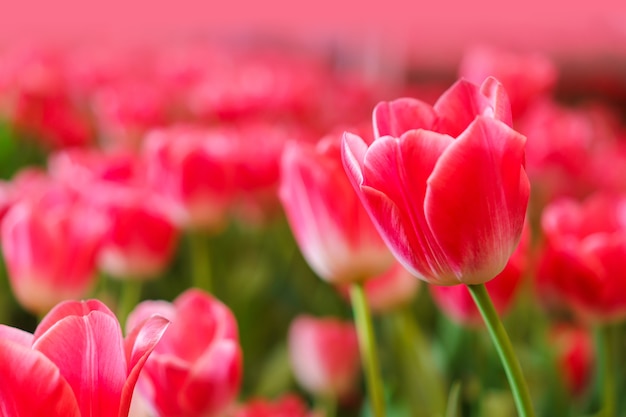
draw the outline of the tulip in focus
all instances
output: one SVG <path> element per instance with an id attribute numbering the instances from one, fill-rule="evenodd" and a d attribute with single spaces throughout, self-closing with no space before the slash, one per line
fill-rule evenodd
<path id="1" fill-rule="evenodd" d="M 393 259 L 343 172 L 338 138 L 330 136 L 321 141 L 315 146 L 304 143 L 288 143 L 283 154 L 279 195 L 295 238 L 306 260 L 319 277 L 335 284 L 347 284 L 365 280 L 383 273 L 390 267 Z"/>
<path id="2" fill-rule="evenodd" d="M 81 301 L 68 301 L 57 305 L 43 319 L 33 334 L 0 324 L 0 408 L 3 416 L 36 417 L 127 417 L 134 388 L 143 365 L 163 334 L 169 322 L 162 317 L 151 316 L 138 323 L 133 332 L 123 339 L 120 326 L 114 314 L 98 300 Z"/>
<path id="3" fill-rule="evenodd" d="M 341 398 L 353 392 L 359 375 L 360 365 L 359 347 L 356 330 L 352 322 L 345 322 L 335 319 L 319 319 L 309 316 L 298 316 L 290 325 L 288 337 L 288 346 L 290 362 L 296 379 L 300 385 L 308 391 L 320 397 Z"/>
<path id="4" fill-rule="evenodd" d="M 519 245 L 507 263 L 503 271 L 485 285 L 496 310 L 500 315 L 505 314 L 512 305 L 522 283 L 524 274 L 526 273 L 530 249 L 530 230 L 525 226 Z M 429 288 L 434 301 L 441 310 L 454 321 L 467 326 L 479 326 L 484 324 L 482 317 L 466 286 L 441 286 L 433 285 Z"/>
<path id="5" fill-rule="evenodd" d="M 343 143 L 343 161 L 348 177 L 386 243 L 398 260 L 418 278 L 438 285 L 479 284 L 489 281 L 502 271 L 517 245 L 521 235 L 529 196 L 529 183 L 524 166 L 526 138 L 510 127 L 511 117 L 507 96 L 501 85 L 490 77 L 480 87 L 462 80 L 446 91 L 432 107 L 418 100 L 402 99 L 378 104 L 374 111 L 374 131 L 377 138 L 370 146 L 357 135 L 345 133 Z"/>
<path id="6" fill-rule="evenodd" d="M 227 307 L 208 294 L 196 289 L 190 289 L 182 294 L 172 303 L 161 301 L 143 301 L 128 317 L 127 328 L 132 330 L 150 316 L 156 314 L 163 316 L 172 322 L 144 368 L 138 384 L 138 390 L 150 408 L 161 417 L 203 417 L 220 416 L 230 407 L 238 392 L 242 375 L 242 355 L 238 340 L 237 324 L 233 315 Z"/>

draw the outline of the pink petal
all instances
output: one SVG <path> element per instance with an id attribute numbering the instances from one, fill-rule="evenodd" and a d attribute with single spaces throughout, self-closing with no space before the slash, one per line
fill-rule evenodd
<path id="1" fill-rule="evenodd" d="M 362 171 L 365 155 L 368 149 L 366 142 L 358 136 L 348 132 L 345 132 L 342 142 L 342 159 L 345 171 L 354 189 L 358 191 L 363 182 L 363 175 Z"/>
<path id="2" fill-rule="evenodd" d="M 399 139 L 384 137 L 375 141 L 365 156 L 363 171 L 364 180 L 361 188 L 364 202 L 379 231 L 394 254 L 405 267 L 420 278 L 430 281 L 447 281 L 451 275 L 445 253 L 441 251 L 425 219 L 423 207 L 426 190 L 426 181 L 439 157 L 453 141 L 451 137 L 424 130 L 414 130 L 406 133 Z"/>
<path id="3" fill-rule="evenodd" d="M 376 138 L 387 136 L 399 137 L 407 131 L 420 128 L 430 130 L 436 119 L 435 112 L 431 106 L 419 100 L 408 98 L 401 98 L 387 102 L 381 102 L 377 104 L 373 111 L 373 122 L 374 134 Z"/>
<path id="4" fill-rule="evenodd" d="M 482 84 L 480 88 L 480 93 L 484 95 L 491 104 L 493 111 L 493 117 L 497 120 L 499 120 L 505 123 L 509 126 L 512 126 L 512 116 L 511 105 L 507 93 L 501 83 L 493 77 L 488 77 Z"/>
<path id="5" fill-rule="evenodd" d="M 61 375 L 58 368 L 45 356 L 41 353 L 7 340 L 0 339 L 0 398 L 0 415 L 8 417 L 81 417 L 77 403 L 71 388 L 67 382 Z"/>
<path id="6" fill-rule="evenodd" d="M 457 272 L 459 281 L 468 284 L 483 283 L 495 277 L 503 268 L 518 243 L 522 231 L 529 194 L 529 182 L 523 166 L 525 137 L 514 131 L 503 123 L 489 118 L 479 117 L 468 128 L 442 155 L 429 179 L 425 202 L 425 214 L 434 235 Z"/>
<path id="7" fill-rule="evenodd" d="M 142 369 L 146 361 L 165 332 L 170 322 L 169 320 L 160 316 L 152 316 L 146 320 L 143 324 L 138 325 L 127 338 L 124 342 L 125 346 L 128 368 L 128 376 L 124 384 L 122 394 L 119 410 L 119 417 L 125 417 L 128 413 L 135 385 Z"/>
<path id="8" fill-rule="evenodd" d="M 194 364 L 179 397 L 183 408 L 190 415 L 220 415 L 228 405 L 232 403 L 238 392 L 242 375 L 242 365 L 241 352 L 237 343 L 231 340 L 223 340 L 213 345 L 211 349 L 199 360 Z"/>
<path id="9" fill-rule="evenodd" d="M 25 331 L 9 326 L 0 324 L 0 340 L 5 340 L 13 342 L 18 344 L 22 346 L 30 348 L 32 344 L 33 340 L 33 335 Z"/>
<path id="10" fill-rule="evenodd" d="M 163 355 L 154 353 L 150 356 L 150 360 L 144 368 L 141 373 L 139 380 L 138 388 L 145 399 L 162 417 L 168 417 L 182 415 L 180 403 L 182 388 L 185 384 L 189 373 L 189 363 L 170 355 Z M 163 392 L 167 392 L 172 395 L 162 395 Z"/>
<path id="11" fill-rule="evenodd" d="M 42 319 L 34 333 L 35 340 L 39 338 L 59 321 L 67 317 L 76 316 L 85 316 L 94 311 L 98 311 L 115 319 L 117 318 L 106 305 L 100 301 L 93 299 L 94 300 L 78 301 L 74 301 L 70 300 L 65 302 L 60 303 L 56 306 Z"/>
<path id="12" fill-rule="evenodd" d="M 106 312 L 96 310 L 84 315 L 72 315 L 62 318 L 39 337 L 35 337 L 33 348 L 43 353 L 55 363 L 73 390 L 83 416 L 102 417 L 117 417 L 120 409 L 120 400 L 127 373 L 120 327 L 117 319 Z M 84 309 L 88 309 L 87 303 L 75 303 L 74 306 L 83 305 Z"/>
<path id="13" fill-rule="evenodd" d="M 442 94 L 433 107 L 438 116 L 436 131 L 456 137 L 462 133 L 478 115 L 484 115 L 493 116 L 493 111 L 490 100 L 482 94 L 478 86 L 465 80 L 461 79 Z"/>

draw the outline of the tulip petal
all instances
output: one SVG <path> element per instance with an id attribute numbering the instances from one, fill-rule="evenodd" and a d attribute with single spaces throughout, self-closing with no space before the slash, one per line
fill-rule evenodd
<path id="1" fill-rule="evenodd" d="M 452 275 L 445 255 L 438 246 L 424 217 L 423 206 L 426 189 L 426 181 L 439 157 L 453 141 L 451 137 L 429 131 L 419 129 L 406 132 L 401 138 L 383 137 L 375 141 L 363 157 L 362 168 L 362 180 L 359 186 L 364 204 L 387 245 L 402 264 L 415 275 L 428 281 L 448 281 Z M 346 151 L 350 151 L 351 139 L 346 137 Z M 353 177 L 353 183 L 358 179 Z"/>
<path id="2" fill-rule="evenodd" d="M 478 115 L 484 115 L 494 117 L 493 103 L 488 98 L 483 95 L 478 86 L 462 78 L 442 94 L 433 107 L 438 116 L 436 131 L 456 137 L 462 133 Z M 493 90 L 491 83 L 484 88 Z"/>
<path id="3" fill-rule="evenodd" d="M 217 415 L 227 407 L 235 398 L 241 381 L 242 373 L 241 351 L 237 343 L 231 340 L 222 340 L 213 345 L 193 366 L 186 382 L 179 393 L 181 405 L 189 415 Z"/>
<path id="4" fill-rule="evenodd" d="M 26 347 L 30 348 L 32 344 L 33 340 L 33 336 L 31 333 L 9 326 L 0 324 L 0 340 L 6 340 L 11 341 L 20 345 Z"/>
<path id="5" fill-rule="evenodd" d="M 485 117 L 478 117 L 440 158 L 428 181 L 428 187 L 425 200 L 425 214 L 434 235 L 451 262 L 458 267 L 459 274 L 458 279 L 465 284 L 483 283 L 493 278 L 502 270 L 517 244 L 521 235 L 529 194 L 529 182 L 523 166 L 525 138 L 501 122 Z"/>
<path id="6" fill-rule="evenodd" d="M 165 332 L 170 323 L 166 318 L 159 316 L 153 316 L 134 328 L 134 329 L 124 342 L 128 367 L 128 376 L 124 384 L 122 394 L 119 410 L 119 417 L 125 417 L 128 413 L 134 389 L 141 371 L 146 361 Z"/>
<path id="7" fill-rule="evenodd" d="M 512 127 L 512 114 L 510 101 L 506 91 L 500 82 L 493 77 L 488 77 L 482 84 L 479 91 L 484 95 L 491 104 L 494 113 L 493 117 L 497 120 L 501 121 Z"/>
<path id="8" fill-rule="evenodd" d="M 42 353 L 14 342 L 0 339 L 0 402 L 0 415 L 10 417 L 80 417 L 79 408 L 71 388 L 67 382 L 61 375 L 58 368 Z"/>
<path id="9" fill-rule="evenodd" d="M 67 317 L 76 316 L 85 316 L 94 311 L 99 311 L 115 319 L 116 317 L 106 305 L 100 301 L 93 299 L 94 300 L 78 301 L 67 301 L 57 304 L 42 320 L 37 327 L 34 333 L 35 340 L 39 338 L 59 321 Z"/>
<path id="10" fill-rule="evenodd" d="M 431 106 L 419 100 L 408 98 L 401 98 L 387 102 L 381 102 L 377 104 L 373 111 L 373 126 L 375 138 L 379 138 L 383 136 L 388 136 L 399 137 L 407 131 L 420 128 L 429 130 L 432 127 L 436 119 L 436 114 Z"/>
<path id="11" fill-rule="evenodd" d="M 83 416 L 110 417 L 118 416 L 122 389 L 126 380 L 126 363 L 122 342 L 121 330 L 116 318 L 103 311 L 96 310 L 84 315 L 76 315 L 63 318 L 51 327 L 42 335 L 34 340 L 33 348 L 43 353 L 55 363 L 73 390 Z M 88 311 L 87 303 L 75 303 L 73 308 L 80 304 Z"/>

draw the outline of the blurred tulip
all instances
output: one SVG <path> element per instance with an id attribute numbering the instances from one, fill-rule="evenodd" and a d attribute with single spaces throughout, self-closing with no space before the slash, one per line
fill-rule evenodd
<path id="1" fill-rule="evenodd" d="M 274 402 L 270 402 L 260 399 L 253 399 L 246 404 L 238 408 L 232 413 L 232 417 L 322 417 L 309 411 L 303 401 L 294 395 L 286 395 Z M 228 416 L 231 417 L 230 413 Z"/>
<path id="2" fill-rule="evenodd" d="M 147 164 L 148 180 L 154 190 L 165 199 L 166 209 L 175 223 L 183 227 L 210 230 L 219 230 L 225 225 L 228 211 L 235 197 L 233 183 L 235 174 L 233 164 L 229 158 L 233 155 L 231 138 L 223 132 L 191 126 L 175 126 L 170 128 L 153 131 L 146 139 L 144 156 Z"/>
<path id="3" fill-rule="evenodd" d="M 359 347 L 356 329 L 352 323 L 330 318 L 324 319 L 319 319 L 309 316 L 299 316 L 293 320 L 290 326 L 288 336 L 288 346 L 290 362 L 296 379 L 300 385 L 308 391 L 320 397 L 341 398 L 353 392 L 359 375 L 360 365 Z"/>
<path id="4" fill-rule="evenodd" d="M 557 83 L 558 73 L 556 66 L 548 57 L 537 54 L 517 54 L 483 46 L 476 46 L 467 50 L 464 55 L 459 70 L 459 76 L 471 82 L 479 84 L 492 75 L 502 83 L 508 94 L 511 104 L 511 109 L 514 117 L 521 115 L 534 101 L 551 93 Z"/>
<path id="5" fill-rule="evenodd" d="M 492 280 L 485 284 L 487 290 L 497 312 L 502 316 L 509 310 L 522 283 L 522 279 L 527 270 L 530 247 L 530 229 L 525 225 L 520 243 L 503 270 Z M 468 289 L 464 286 L 443 286 L 431 285 L 429 288 L 433 299 L 442 312 L 456 322 L 469 326 L 479 326 L 484 324 L 482 317 Z"/>
<path id="6" fill-rule="evenodd" d="M 128 317 L 127 328 L 132 329 L 155 313 L 169 319 L 172 323 L 155 349 L 140 378 L 138 388 L 151 409 L 161 417 L 202 417 L 221 416 L 235 399 L 239 389 L 242 373 L 242 358 L 238 340 L 237 325 L 234 316 L 226 306 L 208 294 L 196 289 L 190 289 L 183 293 L 172 303 L 161 301 L 143 301 Z"/>
<path id="7" fill-rule="evenodd" d="M 161 317 L 153 316 L 138 324 L 134 331 L 124 340 L 115 315 L 104 305 L 96 299 L 82 302 L 70 301 L 59 304 L 45 316 L 33 335 L 0 324 L 0 367 L 3 377 L 0 383 L 0 407 L 4 415 L 25 417 L 46 416 L 63 416 L 124 417 L 128 416 L 132 394 L 141 369 L 168 325 L 168 321 Z"/>
<path id="8" fill-rule="evenodd" d="M 549 309 L 568 309 L 593 322 L 606 323 L 626 319 L 626 271 L 622 265 L 626 255 L 626 197 L 598 193 L 588 198 L 582 203 L 569 199 L 561 199 L 554 202 L 544 209 L 541 221 L 545 242 L 538 264 L 535 286 L 540 299 Z"/>
<path id="9" fill-rule="evenodd" d="M 440 285 L 485 283 L 501 272 L 518 243 L 522 230 L 529 194 L 529 183 L 524 167 L 524 137 L 509 127 L 511 118 L 505 91 L 495 79 L 489 78 L 480 87 L 461 80 L 443 94 L 433 107 L 417 100 L 405 99 L 381 103 L 374 109 L 374 132 L 378 138 L 370 146 L 357 135 L 346 133 L 343 142 L 343 163 L 351 182 L 388 246 L 403 266 L 420 279 Z"/>
<path id="10" fill-rule="evenodd" d="M 2 222 L 1 235 L 3 253 L 7 266 L 11 286 L 16 298 L 24 308 L 36 314 L 43 314 L 56 304 L 67 299 L 84 297 L 94 284 L 96 261 L 104 233 L 105 223 L 98 213 L 74 201 L 58 201 L 52 204 L 43 200 L 39 201 L 29 201 L 25 200 L 14 205 L 8 212 Z"/>
<path id="11" fill-rule="evenodd" d="M 393 259 L 379 235 L 350 184 L 343 170 L 338 138 L 330 136 L 319 142 L 317 147 L 303 143 L 289 143 L 283 154 L 279 195 L 295 238 L 305 258 L 310 266 L 322 279 L 337 284 L 345 284 L 366 280 L 382 273 L 389 268 Z"/>
<path id="12" fill-rule="evenodd" d="M 562 373 L 563 379 L 571 395 L 575 398 L 580 396 L 591 381 L 594 368 L 595 354 L 593 339 L 589 330 L 583 327 L 569 324 L 557 324 L 551 328 L 549 336 L 550 341 L 555 350 L 557 361 L 559 368 Z"/>

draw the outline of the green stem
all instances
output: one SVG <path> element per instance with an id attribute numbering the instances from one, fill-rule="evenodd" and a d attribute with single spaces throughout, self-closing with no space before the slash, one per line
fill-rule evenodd
<path id="1" fill-rule="evenodd" d="M 211 266 L 209 238 L 207 235 L 200 232 L 191 232 L 189 235 L 189 239 L 191 256 L 192 280 L 193 286 L 204 290 L 211 293 L 213 292 Z"/>
<path id="2" fill-rule="evenodd" d="M 393 332 L 394 344 L 398 347 L 400 372 L 403 377 L 403 387 L 411 408 L 412 415 L 443 415 L 446 402 L 442 377 L 435 364 L 430 345 L 422 333 L 415 319 L 414 313 L 406 306 L 392 312 L 389 316 L 393 323 Z"/>
<path id="3" fill-rule="evenodd" d="M 376 344 L 374 334 L 372 319 L 362 283 L 353 283 L 350 288 L 350 295 L 355 318 L 362 360 L 364 364 L 369 396 L 372 409 L 372 415 L 375 417 L 384 417 L 385 415 L 383 390 Z"/>
<path id="4" fill-rule="evenodd" d="M 139 280 L 126 278 L 122 284 L 120 297 L 117 311 L 118 318 L 120 322 L 122 329 L 124 329 L 127 318 L 129 314 L 137 305 L 141 300 L 141 295 L 143 284 L 143 282 Z"/>
<path id="5" fill-rule="evenodd" d="M 603 396 L 602 401 L 602 411 L 601 415 L 607 417 L 612 417 L 616 415 L 616 405 L 617 401 L 616 394 L 615 354 L 615 341 L 616 341 L 614 329 L 612 325 L 609 324 L 602 327 L 599 332 L 602 363 L 602 392 Z"/>
<path id="6" fill-rule="evenodd" d="M 512 345 L 504 327 L 501 322 L 484 284 L 467 286 L 483 318 L 493 342 L 499 355 L 507 376 L 519 415 L 522 417 L 530 417 L 534 416 L 530 394 L 524 378 L 522 372 L 520 364 L 514 352 Z"/>

